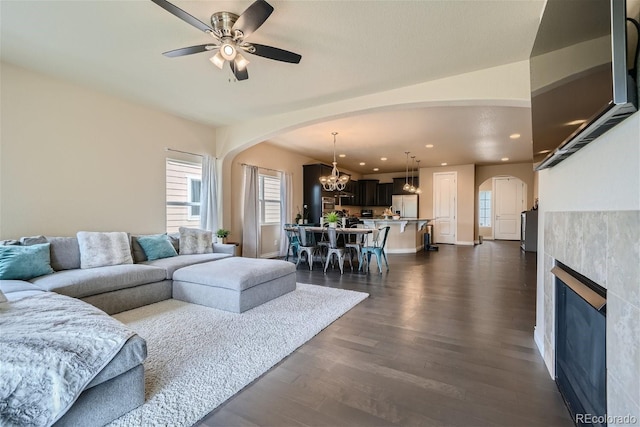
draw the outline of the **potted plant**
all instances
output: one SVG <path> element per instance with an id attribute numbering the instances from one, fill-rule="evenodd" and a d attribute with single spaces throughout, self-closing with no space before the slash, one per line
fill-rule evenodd
<path id="1" fill-rule="evenodd" d="M 329 227 L 336 228 L 339 217 L 338 213 L 334 211 L 335 212 L 330 212 L 326 213 L 324 217 L 324 221 L 328 223 Z"/>
<path id="2" fill-rule="evenodd" d="M 226 243 L 226 239 L 230 233 L 230 231 L 225 229 L 221 229 L 223 228 L 217 230 L 216 235 L 218 239 L 218 242 L 223 244 Z"/>

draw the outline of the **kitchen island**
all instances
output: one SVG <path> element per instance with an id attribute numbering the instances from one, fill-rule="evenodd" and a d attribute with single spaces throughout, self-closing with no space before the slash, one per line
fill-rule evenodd
<path id="1" fill-rule="evenodd" d="M 387 219 L 359 218 L 367 228 L 378 228 L 386 226 L 390 226 L 389 234 L 386 243 L 385 252 L 390 254 L 409 253 L 415 253 L 423 249 L 424 245 L 424 235 L 427 231 L 430 219 L 416 218 L 401 218 L 397 220 Z"/>

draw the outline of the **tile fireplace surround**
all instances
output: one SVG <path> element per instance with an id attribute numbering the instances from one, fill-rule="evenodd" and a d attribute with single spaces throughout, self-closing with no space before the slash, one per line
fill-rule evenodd
<path id="1" fill-rule="evenodd" d="M 640 211 L 600 211 L 596 212 L 545 212 L 544 220 L 544 359 L 554 379 L 555 353 L 555 313 L 555 290 L 554 277 L 550 272 L 556 259 L 607 289 L 607 343 L 606 347 L 607 369 L 607 413 L 611 416 L 635 415 L 637 425 L 640 425 Z"/>

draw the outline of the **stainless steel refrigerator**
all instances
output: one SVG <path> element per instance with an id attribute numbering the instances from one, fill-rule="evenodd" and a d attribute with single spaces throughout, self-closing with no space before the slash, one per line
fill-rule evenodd
<path id="1" fill-rule="evenodd" d="M 396 213 L 400 212 L 400 216 L 404 218 L 418 218 L 418 195 L 393 195 L 392 200 L 393 212 Z"/>

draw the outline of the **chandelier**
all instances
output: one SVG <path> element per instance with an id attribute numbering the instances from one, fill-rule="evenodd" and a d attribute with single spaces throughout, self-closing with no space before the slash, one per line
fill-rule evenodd
<path id="1" fill-rule="evenodd" d="M 337 132 L 332 132 L 333 138 L 334 149 L 333 150 L 333 168 L 330 176 L 321 176 L 319 180 L 323 187 L 324 191 L 340 191 L 344 190 L 345 186 L 350 178 L 348 175 L 340 175 L 337 166 L 335 145 Z"/>

